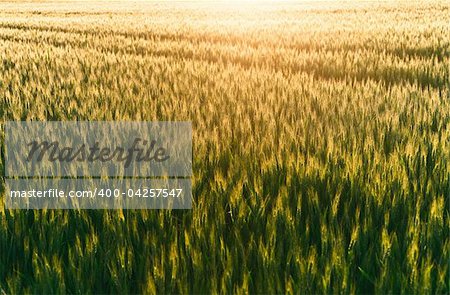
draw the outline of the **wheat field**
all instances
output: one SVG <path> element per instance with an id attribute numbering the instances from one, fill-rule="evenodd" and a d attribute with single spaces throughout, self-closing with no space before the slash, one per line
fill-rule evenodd
<path id="1" fill-rule="evenodd" d="M 193 210 L 7 210 L 0 201 L 0 293 L 70 293 L 79 294 L 102 293 L 207 293 L 233 294 L 262 293 L 314 294 L 345 293 L 450 293 L 450 231 L 450 3 L 446 1 L 404 2 L 311 1 L 289 2 L 63 2 L 0 2 L 0 112 L 2 124 L 6 121 L 192 121 L 193 131 Z M 1 199 L 5 197 L 4 174 L 0 186 Z"/>

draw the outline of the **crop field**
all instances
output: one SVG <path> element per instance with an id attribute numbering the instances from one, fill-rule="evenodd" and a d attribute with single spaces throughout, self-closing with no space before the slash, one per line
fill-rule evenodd
<path id="1" fill-rule="evenodd" d="M 8 293 L 207 293 L 236 294 L 259 293 L 427 293 L 450 294 L 450 5 L 449 1 L 388 2 L 216 2 L 0 2 L 0 114 L 2 129 L 4 121 L 192 121 L 193 131 L 193 209 L 185 210 L 5 210 L 4 174 L 0 183 L 0 294 Z M 0 167 L 4 172 L 3 156 Z"/>

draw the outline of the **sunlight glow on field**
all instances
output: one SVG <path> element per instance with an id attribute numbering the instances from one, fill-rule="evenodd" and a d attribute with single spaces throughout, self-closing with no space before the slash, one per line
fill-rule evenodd
<path id="1" fill-rule="evenodd" d="M 193 210 L 74 210 L 5 210 L 0 200 L 0 294 L 89 294 L 94 293 L 131 294 L 361 294 L 374 293 L 449 294 L 450 215 L 450 42 L 449 38 L 450 8 L 449 1 L 346 1 L 240 2 L 222 3 L 200 2 L 87 1 L 79 2 L 0 2 L 0 113 L 2 121 L 192 121 L 193 131 Z M 1 199 L 5 197 L 4 184 L 0 184 Z M 0 156 L 0 170 L 6 164 Z"/>

